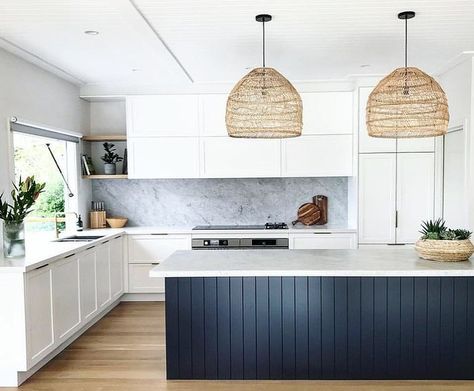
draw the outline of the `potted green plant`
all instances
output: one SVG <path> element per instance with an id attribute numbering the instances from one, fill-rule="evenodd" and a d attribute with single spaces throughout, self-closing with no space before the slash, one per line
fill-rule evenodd
<path id="1" fill-rule="evenodd" d="M 100 158 L 104 161 L 104 170 L 105 174 L 110 175 L 115 175 L 116 173 L 116 163 L 121 161 L 124 159 L 116 153 L 115 145 L 111 143 L 106 142 L 102 144 L 106 153 Z"/>
<path id="2" fill-rule="evenodd" d="M 37 183 L 33 176 L 27 177 L 24 181 L 20 178 L 17 186 L 15 183 L 11 192 L 11 198 L 12 202 L 10 203 L 3 199 L 4 193 L 0 194 L 0 219 L 4 221 L 3 232 L 3 251 L 5 257 L 12 257 L 23 256 L 25 253 L 24 228 L 24 221 L 27 215 L 33 210 L 32 208 L 35 202 L 44 189 L 46 183 Z"/>
<path id="3" fill-rule="evenodd" d="M 472 232 L 462 229 L 450 229 L 446 227 L 444 220 L 440 219 L 422 222 L 422 229 L 420 232 L 423 236 L 416 243 L 415 248 L 421 258 L 429 260 L 453 262 L 456 261 L 467 261 L 474 252 L 474 247 L 470 240 Z"/>

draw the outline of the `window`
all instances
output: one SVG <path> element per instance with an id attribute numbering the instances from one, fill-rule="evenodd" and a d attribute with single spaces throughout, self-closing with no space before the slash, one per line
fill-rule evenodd
<path id="1" fill-rule="evenodd" d="M 73 186 L 77 181 L 76 167 L 75 163 L 77 155 L 77 143 L 66 139 L 59 134 L 39 128 L 25 127 L 12 122 L 13 138 L 15 182 L 17 183 L 20 177 L 34 176 L 37 181 L 46 183 L 45 190 L 38 199 L 35 205 L 34 210 L 27 218 L 25 222 L 26 235 L 30 238 L 41 239 L 53 239 L 56 231 L 55 222 L 58 221 L 58 228 L 64 231 L 66 218 L 65 211 L 77 211 L 77 196 L 69 197 L 70 192 L 65 183 L 52 156 L 54 156 L 65 178 L 74 194 Z"/>

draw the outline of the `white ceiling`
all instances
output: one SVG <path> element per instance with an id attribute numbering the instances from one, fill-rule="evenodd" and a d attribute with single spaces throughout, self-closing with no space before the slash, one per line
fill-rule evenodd
<path id="1" fill-rule="evenodd" d="M 267 25 L 267 65 L 275 67 L 292 81 L 341 79 L 354 74 L 384 74 L 403 64 L 403 22 L 396 18 L 397 12 L 409 9 L 417 12 L 417 17 L 409 22 L 409 64 L 420 67 L 430 73 L 436 73 L 463 51 L 474 51 L 474 0 L 247 0 L 0 0 L 0 45 L 79 83 L 90 84 L 179 84 L 225 82 L 237 80 L 251 68 L 261 63 L 261 25 L 253 20 L 257 13 L 271 13 L 275 19 Z M 84 30 L 98 30 L 100 34 L 95 36 L 84 35 Z"/>

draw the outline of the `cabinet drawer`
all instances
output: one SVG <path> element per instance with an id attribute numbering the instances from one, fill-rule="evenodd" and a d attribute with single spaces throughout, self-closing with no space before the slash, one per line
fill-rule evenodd
<path id="1" fill-rule="evenodd" d="M 189 236 L 185 235 L 166 235 L 161 237 L 153 235 L 137 235 L 135 236 L 129 236 L 129 263 L 145 263 L 158 262 L 163 260 L 177 250 L 187 250 L 191 248 L 191 240 Z"/>
<path id="2" fill-rule="evenodd" d="M 346 234 L 308 234 L 290 235 L 292 249 L 349 249 L 356 248 L 356 234 L 348 233 Z"/>
<path id="3" fill-rule="evenodd" d="M 164 278 L 149 277 L 150 270 L 154 268 L 158 264 L 156 263 L 153 264 L 149 263 L 147 264 L 129 264 L 129 289 L 130 293 L 162 293 L 165 291 L 165 287 Z"/>

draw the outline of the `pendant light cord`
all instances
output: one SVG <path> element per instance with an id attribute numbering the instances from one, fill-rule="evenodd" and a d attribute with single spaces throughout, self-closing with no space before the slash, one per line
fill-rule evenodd
<path id="1" fill-rule="evenodd" d="M 265 60 L 265 19 L 262 24 L 263 31 L 263 35 L 262 56 L 263 67 L 265 68 L 266 64 Z"/>
<path id="2" fill-rule="evenodd" d="M 408 44 L 408 27 L 407 29 L 408 23 L 408 19 L 409 18 L 405 17 L 405 84 L 403 92 L 404 95 L 409 95 L 408 80 L 407 62 Z"/>
<path id="3" fill-rule="evenodd" d="M 407 26 L 408 24 L 408 20 L 409 19 L 405 18 L 405 68 L 407 68 L 407 59 L 408 47 L 407 49 L 408 43 L 408 30 Z"/>

